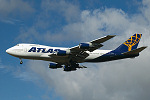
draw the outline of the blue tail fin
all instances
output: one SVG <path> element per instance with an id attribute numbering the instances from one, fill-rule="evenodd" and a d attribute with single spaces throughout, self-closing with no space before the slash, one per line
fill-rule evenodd
<path id="1" fill-rule="evenodd" d="M 117 48 L 111 52 L 114 52 L 112 53 L 119 54 L 124 53 L 130 51 L 131 51 L 137 48 L 138 45 L 141 38 L 142 34 L 135 34 L 132 36 L 122 44 Z"/>

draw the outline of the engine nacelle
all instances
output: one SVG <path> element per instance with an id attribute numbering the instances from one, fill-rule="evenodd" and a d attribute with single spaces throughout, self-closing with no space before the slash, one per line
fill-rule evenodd
<path id="1" fill-rule="evenodd" d="M 79 46 L 79 48 L 84 49 L 90 49 L 88 48 L 93 47 L 92 43 L 80 43 Z"/>
<path id="2" fill-rule="evenodd" d="M 50 63 L 49 66 L 49 68 L 54 69 L 61 68 L 64 67 L 55 63 Z"/>
<path id="3" fill-rule="evenodd" d="M 70 54 L 70 50 L 58 50 L 56 53 L 57 56 L 65 56 Z"/>

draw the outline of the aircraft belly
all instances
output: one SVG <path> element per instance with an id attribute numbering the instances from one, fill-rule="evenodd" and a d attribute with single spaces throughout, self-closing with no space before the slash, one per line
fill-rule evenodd
<path id="1" fill-rule="evenodd" d="M 111 56 L 107 56 L 103 55 L 105 56 L 101 56 L 94 59 L 86 59 L 85 62 L 103 62 L 116 60 L 120 59 L 131 58 L 138 56 L 139 55 L 117 55 Z"/>
<path id="2" fill-rule="evenodd" d="M 67 63 L 69 61 L 67 56 L 58 56 L 60 57 L 56 56 L 58 57 L 53 57 L 46 55 L 28 55 L 30 54 L 26 55 L 16 56 L 19 58 L 29 59 L 38 60 L 50 61 L 60 63 Z"/>

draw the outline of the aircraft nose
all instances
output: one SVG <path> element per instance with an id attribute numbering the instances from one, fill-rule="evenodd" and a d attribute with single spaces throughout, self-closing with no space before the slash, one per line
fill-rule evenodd
<path id="1" fill-rule="evenodd" d="M 7 49 L 6 52 L 7 54 L 9 51 L 9 49 Z"/>
<path id="2" fill-rule="evenodd" d="M 8 49 L 7 48 L 6 53 L 10 54 L 10 49 Z"/>

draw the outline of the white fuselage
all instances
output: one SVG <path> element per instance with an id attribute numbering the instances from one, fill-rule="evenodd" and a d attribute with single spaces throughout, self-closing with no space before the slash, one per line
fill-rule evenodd
<path id="1" fill-rule="evenodd" d="M 65 63 L 69 61 L 69 57 L 68 55 L 64 56 L 50 56 L 53 54 L 58 50 L 68 50 L 69 48 L 53 47 L 43 45 L 33 44 L 19 44 L 6 50 L 7 53 L 13 56 L 17 57 L 21 59 L 21 58 L 26 59 L 30 59 L 41 60 L 50 61 L 58 63 Z M 92 52 L 86 51 L 89 55 L 89 56 L 84 59 L 85 60 L 78 63 L 85 62 L 88 60 L 92 60 L 101 56 L 104 54 L 105 54 L 111 51 L 112 50 L 96 50 Z"/>

